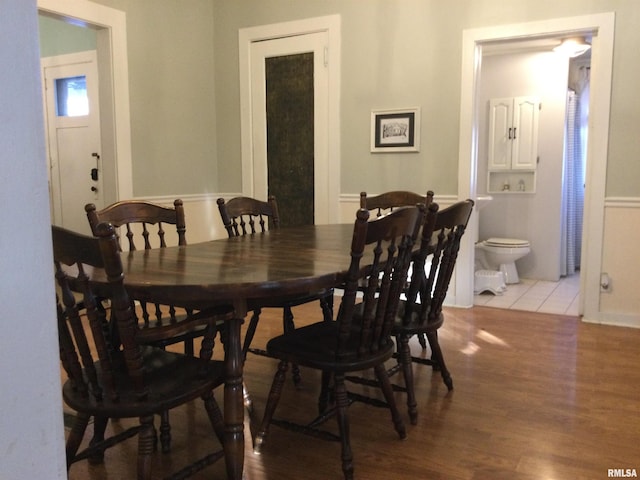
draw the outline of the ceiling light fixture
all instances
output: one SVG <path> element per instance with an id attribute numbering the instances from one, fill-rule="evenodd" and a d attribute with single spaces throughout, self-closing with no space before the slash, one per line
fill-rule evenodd
<path id="1" fill-rule="evenodd" d="M 563 40 L 561 44 L 560 44 L 554 48 L 554 52 L 560 53 L 572 58 L 582 55 L 590 49 L 591 45 L 587 43 L 583 37 L 571 37 Z"/>

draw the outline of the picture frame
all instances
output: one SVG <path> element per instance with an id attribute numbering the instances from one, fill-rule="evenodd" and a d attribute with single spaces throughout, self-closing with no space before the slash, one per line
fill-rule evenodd
<path id="1" fill-rule="evenodd" d="M 371 152 L 376 153 L 399 152 L 418 152 L 420 148 L 420 107 L 414 107 L 413 108 L 378 110 L 372 110 L 371 115 Z"/>

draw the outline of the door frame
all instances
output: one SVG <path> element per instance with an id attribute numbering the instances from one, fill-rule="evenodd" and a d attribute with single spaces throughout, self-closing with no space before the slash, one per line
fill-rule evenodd
<path id="1" fill-rule="evenodd" d="M 102 149 L 100 138 L 100 102 L 98 97 L 99 81 L 97 70 L 97 52 L 93 50 L 84 51 L 41 58 L 43 109 L 45 113 L 45 129 L 47 140 L 47 163 L 49 179 L 49 190 L 53 222 L 59 225 L 67 225 L 64 221 L 66 212 L 63 208 L 60 170 L 63 162 L 59 154 L 56 131 L 59 126 L 60 120 L 55 113 L 55 87 L 49 83 L 48 69 L 74 69 L 82 65 L 82 72 L 86 74 L 89 97 L 89 112 L 99 112 L 93 119 L 97 124 L 94 131 L 97 135 L 98 144 L 91 150 L 100 153 Z M 104 182 L 103 163 L 100 159 L 87 164 L 83 169 L 87 174 L 86 189 L 91 185 L 97 187 L 97 194 L 92 195 L 94 203 L 101 209 L 104 205 L 104 196 L 115 196 L 115 192 L 106 190 L 114 189 L 114 182 Z M 71 118 L 61 120 L 67 125 L 63 128 L 73 128 L 85 122 L 83 118 Z M 97 166 L 99 175 L 97 183 L 92 184 L 89 174 L 92 166 Z M 55 169 L 52 161 L 55 156 Z"/>
<path id="2" fill-rule="evenodd" d="M 242 184 L 242 194 L 248 196 L 254 196 L 254 154 L 252 140 L 253 127 L 251 85 L 251 44 L 255 42 L 319 32 L 328 32 L 328 47 L 325 53 L 325 62 L 328 73 L 327 121 L 323 129 L 327 132 L 326 139 L 316 148 L 326 152 L 326 164 L 324 168 L 316 169 L 316 175 L 320 174 L 315 180 L 315 224 L 336 223 L 340 221 L 339 201 L 340 189 L 340 117 L 339 112 L 340 74 L 340 39 L 341 16 L 332 15 L 303 20 L 239 29 L 239 52 L 241 128 Z"/>
<path id="3" fill-rule="evenodd" d="M 104 197 L 105 204 L 124 198 L 133 198 L 131 141 L 128 67 L 126 30 L 126 16 L 125 12 L 84 0 L 37 0 L 38 10 L 84 26 L 90 26 L 96 29 L 98 64 L 98 73 L 100 85 L 101 137 L 102 148 L 101 157 L 104 162 L 114 158 L 114 178 L 115 184 L 112 190 L 115 194 L 115 198 Z"/>
<path id="4" fill-rule="evenodd" d="M 600 275 L 602 260 L 605 198 L 608 142 L 615 20 L 613 12 L 483 28 L 464 30 L 462 44 L 461 98 L 458 177 L 458 197 L 477 199 L 477 129 L 479 114 L 478 96 L 483 44 L 528 39 L 556 37 L 593 33 L 592 54 L 590 113 L 584 213 L 583 218 L 583 236 L 579 310 L 585 321 L 600 322 Z M 463 238 L 458 259 L 458 273 L 456 283 L 456 298 L 459 305 L 471 306 L 473 302 L 474 258 L 474 245 L 478 231 L 477 208 L 471 219 L 467 233 Z"/>

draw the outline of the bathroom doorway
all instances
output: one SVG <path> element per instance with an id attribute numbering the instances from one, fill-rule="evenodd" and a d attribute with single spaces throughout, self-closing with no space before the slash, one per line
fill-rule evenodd
<path id="1" fill-rule="evenodd" d="M 591 110 L 589 125 L 593 133 L 589 139 L 587 150 L 588 165 L 585 191 L 584 230 L 588 242 L 583 245 L 581 262 L 579 311 L 585 321 L 597 323 L 602 320 L 600 301 L 600 275 L 602 264 L 605 199 L 605 183 L 607 164 L 608 141 L 612 80 L 613 50 L 615 31 L 615 12 L 602 13 L 574 17 L 554 18 L 531 22 L 470 29 L 464 30 L 462 41 L 462 64 L 458 183 L 458 198 L 478 198 L 476 169 L 477 165 L 478 141 L 477 122 L 479 114 L 477 92 L 479 84 L 482 50 L 489 45 L 524 40 L 542 39 L 567 35 L 593 35 L 590 102 Z M 471 217 L 468 230 L 469 235 L 463 238 L 458 259 L 455 289 L 456 303 L 460 305 L 473 305 L 474 244 L 478 236 L 478 212 Z"/>
<path id="2" fill-rule="evenodd" d="M 525 239 L 531 246 L 530 253 L 516 263 L 522 283 L 517 285 L 510 284 L 500 299 L 487 299 L 486 295 L 474 296 L 474 304 L 487 304 L 503 308 L 513 308 L 537 311 L 548 300 L 546 309 L 552 313 L 578 312 L 576 298 L 579 291 L 579 271 L 584 193 L 584 174 L 585 156 L 580 154 L 581 142 L 569 141 L 569 134 L 580 134 L 580 129 L 568 124 L 570 107 L 577 103 L 578 95 L 569 96 L 568 91 L 583 92 L 583 82 L 577 82 L 580 73 L 589 73 L 590 55 L 585 54 L 576 60 L 551 51 L 562 42 L 563 37 L 525 41 L 506 42 L 483 48 L 481 72 L 478 90 L 478 150 L 477 187 L 478 195 L 490 195 L 493 199 L 479 213 L 478 240 L 496 237 Z M 504 177 L 515 183 L 508 188 L 496 189 L 496 174 L 502 179 L 503 173 L 491 170 L 488 158 L 491 145 L 489 141 L 489 106 L 497 100 L 509 99 L 535 98 L 539 101 L 537 161 L 533 162 L 533 172 L 524 170 L 512 170 Z M 567 170 L 571 154 L 582 169 L 575 175 Z M 588 107 L 588 88 L 583 96 L 583 107 Z M 586 153 L 586 143 L 581 150 Z M 518 189 L 518 177 L 522 188 Z"/>

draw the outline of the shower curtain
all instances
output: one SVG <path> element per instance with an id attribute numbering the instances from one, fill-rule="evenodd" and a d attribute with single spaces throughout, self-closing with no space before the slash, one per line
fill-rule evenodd
<path id="1" fill-rule="evenodd" d="M 582 239 L 582 222 L 584 202 L 585 164 L 583 137 L 586 136 L 586 123 L 582 126 L 579 96 L 574 91 L 569 90 L 567 98 L 567 118 L 565 128 L 565 152 L 563 179 L 562 245 L 561 250 L 562 259 L 561 268 L 561 276 L 573 275 L 579 268 Z"/>

